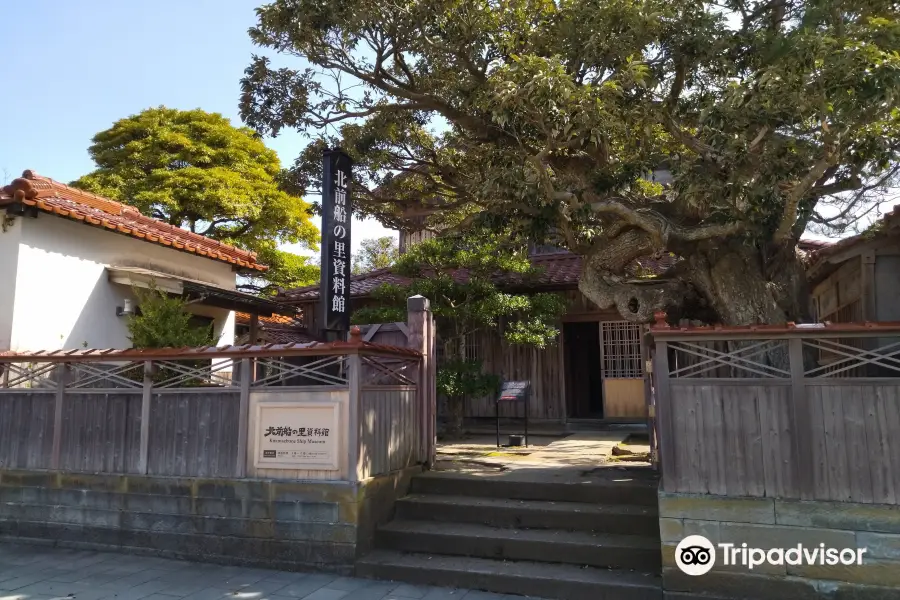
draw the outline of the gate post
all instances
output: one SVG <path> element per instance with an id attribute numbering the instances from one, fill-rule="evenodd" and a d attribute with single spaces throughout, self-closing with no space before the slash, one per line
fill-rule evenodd
<path id="1" fill-rule="evenodd" d="M 421 295 L 408 297 L 408 347 L 422 353 L 422 359 L 419 365 L 419 375 L 417 385 L 417 401 L 420 417 L 420 459 L 429 469 L 433 467 L 435 454 L 436 412 L 436 375 L 434 361 L 434 340 L 435 336 L 433 316 L 431 312 L 429 300 Z"/>

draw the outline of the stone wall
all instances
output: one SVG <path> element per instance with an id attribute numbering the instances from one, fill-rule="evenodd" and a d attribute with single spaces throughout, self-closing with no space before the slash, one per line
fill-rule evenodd
<path id="1" fill-rule="evenodd" d="M 256 565 L 291 570 L 324 570 L 350 574 L 356 557 L 368 550 L 375 526 L 390 518 L 395 498 L 405 495 L 410 477 L 418 468 L 358 482 L 244 480 L 79 474 L 42 471 L 0 470 L 0 539 L 41 542 L 73 547 L 120 550 L 219 563 Z"/>
<path id="2" fill-rule="evenodd" d="M 662 541 L 664 587 L 668 591 L 705 592 L 731 598 L 771 599 L 776 598 L 829 598 L 835 600 L 900 600 L 900 506 L 751 498 L 730 498 L 707 495 L 659 493 L 660 528 Z M 721 564 L 721 550 L 717 548 L 716 566 L 707 574 L 693 577 L 683 574 L 675 563 L 675 548 L 680 541 L 690 535 L 702 535 L 714 544 L 731 543 L 764 549 L 797 547 L 815 548 L 822 544 L 834 548 L 867 548 L 861 566 L 798 565 L 762 566 L 749 570 L 744 566 L 726 566 Z"/>

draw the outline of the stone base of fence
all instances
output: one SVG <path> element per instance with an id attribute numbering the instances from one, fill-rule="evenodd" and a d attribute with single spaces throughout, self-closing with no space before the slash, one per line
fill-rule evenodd
<path id="1" fill-rule="evenodd" d="M 713 594 L 731 598 L 769 599 L 774 598 L 807 598 L 900 600 L 900 506 L 867 504 L 784 500 L 765 498 L 735 498 L 706 495 L 661 493 L 659 497 L 660 528 L 662 541 L 664 586 L 666 590 Z M 804 547 L 813 550 L 824 544 L 826 548 L 867 548 L 862 565 L 760 565 L 750 571 L 744 566 L 722 565 L 720 543 L 732 543 L 739 549 L 742 544 L 761 549 Z M 690 535 L 702 535 L 716 546 L 716 565 L 709 573 L 698 576 L 684 575 L 675 563 L 675 549 L 680 541 Z"/>
<path id="2" fill-rule="evenodd" d="M 228 564 L 251 565 L 290 570 L 320 570 L 349 574 L 356 558 L 370 548 L 375 527 L 389 518 L 396 498 L 406 494 L 410 477 L 422 468 L 411 468 L 357 482 L 291 481 L 187 478 L 105 474 L 83 474 L 42 471 L 0 470 L 0 539 L 52 543 L 60 546 L 123 551 Z"/>

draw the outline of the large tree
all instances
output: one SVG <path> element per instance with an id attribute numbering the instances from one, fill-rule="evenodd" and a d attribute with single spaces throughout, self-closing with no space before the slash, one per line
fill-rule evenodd
<path id="1" fill-rule="evenodd" d="M 867 211 L 897 171 L 900 125 L 900 26 L 897 3 L 886 0 L 522 0 L 448 2 L 437 0 L 335 2 L 324 0 L 277 0 L 258 9 L 258 23 L 249 33 L 257 44 L 297 58 L 305 68 L 272 68 L 267 58 L 255 57 L 243 81 L 242 116 L 251 127 L 270 134 L 291 126 L 317 138 L 294 166 L 296 186 L 315 180 L 323 145 L 342 145 L 358 162 L 356 189 L 362 210 L 394 225 L 430 206 L 463 218 L 456 225 L 491 224 L 503 235 L 544 241 L 553 238 L 586 257 L 579 289 L 601 307 L 615 306 L 625 318 L 646 321 L 659 309 L 736 324 L 804 319 L 807 306 L 804 272 L 795 246 L 807 227 L 846 228 Z M 682 257 L 673 274 L 654 285 L 632 283 L 627 273 L 636 258 L 666 251 Z M 673 179 L 664 187 L 646 176 L 657 169 L 669 170 Z"/>
<path id="2" fill-rule="evenodd" d="M 211 238 L 257 252 L 259 261 L 271 267 L 265 275 L 245 280 L 241 286 L 258 292 L 314 283 L 319 271 L 302 257 L 279 250 L 278 244 L 298 242 L 315 249 L 319 237 L 317 228 L 311 221 L 311 206 L 300 198 L 280 190 L 281 165 L 275 152 L 267 147 L 253 129 L 233 127 L 223 115 L 197 110 L 184 111 L 161 107 L 149 109 L 115 122 L 112 127 L 95 135 L 89 151 L 98 169 L 74 181 L 71 185 L 135 206 L 146 214 Z"/>
<path id="3" fill-rule="evenodd" d="M 397 261 L 399 254 L 397 240 L 389 235 L 378 238 L 368 238 L 361 241 L 359 250 L 354 254 L 352 270 L 353 274 L 360 274 L 379 269 L 390 267 Z"/>

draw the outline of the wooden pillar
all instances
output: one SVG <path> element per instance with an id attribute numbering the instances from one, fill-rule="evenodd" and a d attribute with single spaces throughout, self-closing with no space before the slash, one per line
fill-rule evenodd
<path id="1" fill-rule="evenodd" d="M 56 470 L 60 468 L 61 447 L 63 416 L 63 406 L 65 395 L 66 380 L 68 375 L 68 365 L 63 363 L 57 366 L 57 385 L 55 397 L 54 415 L 53 438 L 51 460 L 51 469 Z"/>
<path id="2" fill-rule="evenodd" d="M 259 322 L 259 316 L 258 312 L 250 312 L 249 336 L 248 343 L 254 345 L 258 342 L 259 334 L 258 330 Z"/>
<path id="3" fill-rule="evenodd" d="M 791 378 L 790 427 L 793 434 L 794 473 L 798 480 L 801 499 L 808 500 L 814 499 L 814 464 L 812 442 L 813 438 L 811 420 L 811 413 L 805 380 L 805 367 L 803 343 L 803 339 L 799 337 L 788 339 L 789 357 Z"/>
<path id="4" fill-rule="evenodd" d="M 254 361 L 250 358 L 242 358 L 240 364 L 241 371 L 240 382 L 239 418 L 237 452 L 236 460 L 235 477 L 244 477 L 246 474 L 246 467 L 248 460 L 248 448 L 247 450 L 248 439 L 250 394 L 251 384 L 254 378 Z"/>
<path id="5" fill-rule="evenodd" d="M 361 401 L 362 367 L 360 356 L 356 350 L 348 356 L 348 412 L 347 421 L 348 425 L 347 440 L 347 451 L 348 455 L 347 466 L 347 479 L 354 482 L 359 480 L 361 458 L 360 454 L 359 433 L 360 429 L 359 418 L 359 409 Z M 370 447 L 367 451 L 373 451 Z"/>
<path id="6" fill-rule="evenodd" d="M 656 341 L 653 366 L 655 373 L 655 397 L 658 433 L 658 442 L 662 472 L 662 488 L 666 491 L 676 491 L 678 478 L 676 458 L 675 456 L 674 421 L 672 413 L 671 392 L 669 375 L 670 369 L 668 358 L 668 344 L 664 341 Z"/>
<path id="7" fill-rule="evenodd" d="M 435 336 L 433 316 L 431 312 L 429 300 L 422 296 L 418 295 L 408 298 L 408 347 L 422 353 L 417 384 L 417 403 L 419 407 L 420 421 L 420 455 L 427 467 L 430 468 L 434 465 L 436 438 L 436 374 L 434 362 Z"/>
<path id="8" fill-rule="evenodd" d="M 139 462 L 138 470 L 140 474 L 148 474 L 150 414 L 152 395 L 152 385 L 153 365 L 152 361 L 144 361 L 144 368 L 143 391 L 141 408 Z"/>
<path id="9" fill-rule="evenodd" d="M 860 293 L 862 297 L 862 301 L 861 305 L 863 321 L 878 321 L 877 314 L 875 269 L 876 257 L 874 252 L 867 252 L 861 256 L 861 270 Z"/>

